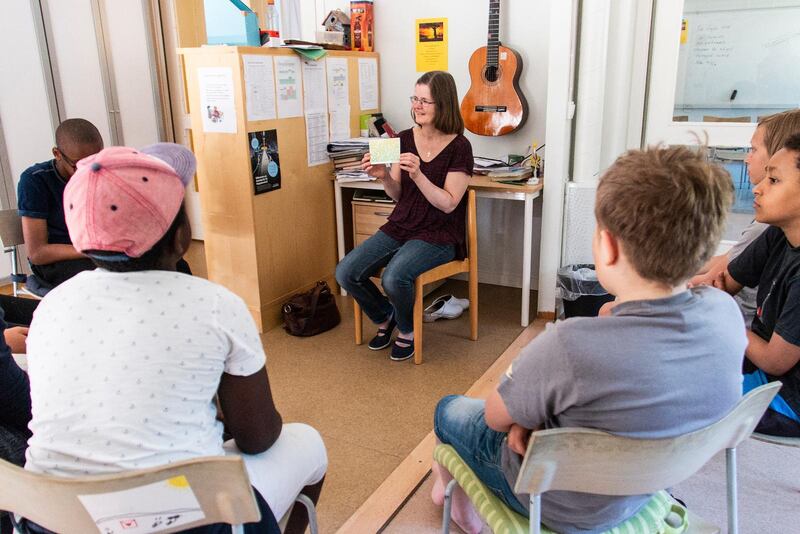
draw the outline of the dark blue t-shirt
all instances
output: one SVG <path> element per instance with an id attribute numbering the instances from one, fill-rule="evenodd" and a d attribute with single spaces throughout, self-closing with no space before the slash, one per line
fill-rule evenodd
<path id="1" fill-rule="evenodd" d="M 71 242 L 66 224 L 63 203 L 64 190 L 68 181 L 58 173 L 55 167 L 55 160 L 51 160 L 35 164 L 24 171 L 21 175 L 17 190 L 19 215 L 39 219 L 47 219 L 48 244 L 71 244 Z"/>

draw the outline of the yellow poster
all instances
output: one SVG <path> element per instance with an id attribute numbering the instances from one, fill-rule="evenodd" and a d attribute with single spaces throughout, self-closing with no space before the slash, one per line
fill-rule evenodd
<path id="1" fill-rule="evenodd" d="M 685 17 L 684 19 L 683 17 L 681 25 L 680 44 L 686 44 L 688 37 L 688 21 Z"/>
<path id="2" fill-rule="evenodd" d="M 448 53 L 447 18 L 440 18 L 438 19 L 417 19 L 415 24 L 416 30 L 416 70 L 419 72 L 425 72 L 433 70 L 448 70 Z"/>

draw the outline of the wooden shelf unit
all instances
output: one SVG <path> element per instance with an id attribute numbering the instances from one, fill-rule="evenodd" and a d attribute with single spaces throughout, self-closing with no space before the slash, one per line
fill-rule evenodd
<path id="1" fill-rule="evenodd" d="M 247 122 L 242 54 L 254 54 L 274 56 L 295 54 L 290 49 L 214 46 L 180 49 L 190 114 L 193 146 L 198 162 L 197 172 L 209 280 L 222 284 L 245 300 L 261 332 L 282 323 L 281 306 L 292 294 L 309 289 L 320 279 L 333 283 L 337 256 L 334 191 L 331 186 L 332 165 L 328 163 L 309 167 L 307 163 L 307 147 L 304 117 Z M 229 67 L 233 75 L 237 133 L 204 132 L 197 70 L 205 67 Z M 248 132 L 277 129 L 282 188 L 255 196 L 249 156 Z M 330 57 L 348 58 L 350 121 L 351 136 L 359 135 L 359 114 L 379 112 L 379 109 L 360 110 L 358 58 L 379 58 L 376 53 L 328 51 Z"/>

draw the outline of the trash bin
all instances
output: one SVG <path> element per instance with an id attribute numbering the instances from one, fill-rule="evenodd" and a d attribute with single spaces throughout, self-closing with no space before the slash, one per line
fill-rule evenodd
<path id="1" fill-rule="evenodd" d="M 594 264 L 574 264 L 559 268 L 557 275 L 557 296 L 563 300 L 565 318 L 582 316 L 589 317 L 595 317 L 604 303 L 614 300 L 614 296 L 609 294 L 602 286 L 598 280 Z"/>

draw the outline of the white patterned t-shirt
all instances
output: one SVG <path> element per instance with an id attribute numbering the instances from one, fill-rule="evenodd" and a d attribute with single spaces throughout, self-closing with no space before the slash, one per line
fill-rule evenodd
<path id="1" fill-rule="evenodd" d="M 100 270 L 82 272 L 51 291 L 38 306 L 30 329 L 27 346 L 33 417 L 26 466 L 30 470 L 65 476 L 106 473 L 156 466 L 197 456 L 222 455 L 222 424 L 217 421 L 214 400 L 222 373 L 241 376 L 253 375 L 265 365 L 265 355 L 255 324 L 243 301 L 223 287 L 200 278 L 174 272 L 158 271 L 119 273 Z"/>

